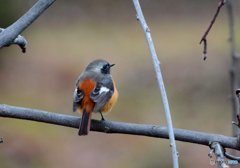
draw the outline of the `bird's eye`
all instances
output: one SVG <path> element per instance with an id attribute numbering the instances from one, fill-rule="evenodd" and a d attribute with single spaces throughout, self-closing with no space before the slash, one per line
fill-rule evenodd
<path id="1" fill-rule="evenodd" d="M 110 68 L 110 64 L 105 64 L 103 67 L 103 69 L 109 69 Z"/>
<path id="2" fill-rule="evenodd" d="M 111 68 L 110 64 L 106 64 L 102 67 L 101 72 L 105 74 L 109 74 L 110 72 L 110 66 Z"/>

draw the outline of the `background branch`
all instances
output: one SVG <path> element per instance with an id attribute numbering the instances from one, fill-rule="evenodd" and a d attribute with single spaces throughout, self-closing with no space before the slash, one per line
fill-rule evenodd
<path id="1" fill-rule="evenodd" d="M 171 116 L 170 109 L 166 92 L 165 88 L 161 71 L 160 66 L 160 62 L 158 59 L 157 53 L 156 53 L 153 41 L 151 35 L 150 30 L 147 24 L 145 19 L 140 5 L 139 0 L 133 0 L 133 3 L 135 7 L 137 15 L 137 18 L 140 23 L 145 34 L 145 35 L 149 48 L 152 58 L 155 71 L 159 88 L 161 95 L 164 109 L 165 115 L 166 120 L 170 139 L 170 145 L 172 153 L 173 165 L 174 168 L 178 168 L 179 167 L 178 158 L 178 153 L 176 148 L 176 144 L 173 130 L 173 126 Z"/>
<path id="2" fill-rule="evenodd" d="M 239 101 L 238 103 L 239 94 L 237 90 L 238 89 L 240 88 L 240 74 L 239 76 L 240 68 L 240 63 L 239 56 L 237 56 L 236 47 L 236 41 L 235 36 L 236 38 L 235 27 L 235 22 L 234 13 L 233 6 L 234 8 L 233 1 L 234 0 L 228 0 L 226 4 L 228 14 L 229 26 L 229 36 L 230 52 L 232 61 L 230 69 L 230 76 L 231 90 L 232 108 L 232 121 L 236 121 L 236 116 L 239 115 Z M 236 136 L 240 133 L 238 127 L 235 127 L 233 124 L 233 135 Z"/>
<path id="3" fill-rule="evenodd" d="M 8 27 L 3 31 L 0 32 L 0 48 L 11 45 L 16 43 L 21 47 L 23 52 L 25 51 L 26 41 L 22 43 L 22 41 L 19 41 L 19 37 L 18 36 L 30 25 L 56 0 L 40 0 L 35 3 L 32 8 L 28 11 L 21 17 L 18 20 Z"/>
<path id="4" fill-rule="evenodd" d="M 5 105 L 1 104 L 0 107 L 0 116 L 10 118 L 22 119 L 40 122 L 64 126 L 79 129 L 79 124 L 81 119 L 78 117 L 67 115 L 60 114 L 34 109 Z M 158 138 L 162 138 L 169 139 L 168 129 L 165 127 L 155 126 L 157 125 L 140 124 L 126 123 L 120 122 L 104 121 L 92 120 L 91 131 L 103 132 L 104 133 L 116 133 L 125 134 L 138 135 Z M 240 144 L 237 137 L 232 137 L 216 134 L 205 133 L 197 131 L 193 131 L 182 129 L 174 129 L 174 133 L 176 138 L 176 140 L 198 144 L 209 146 L 213 142 L 217 142 L 225 148 L 240 149 Z"/>
<path id="5" fill-rule="evenodd" d="M 200 44 L 203 43 L 203 52 L 204 58 L 202 59 L 206 60 L 207 56 L 207 36 L 209 33 L 212 27 L 216 20 L 216 17 L 217 19 L 219 13 L 221 9 L 224 5 L 226 0 L 220 0 L 219 4 L 215 13 L 208 27 L 202 37 L 200 41 Z"/>

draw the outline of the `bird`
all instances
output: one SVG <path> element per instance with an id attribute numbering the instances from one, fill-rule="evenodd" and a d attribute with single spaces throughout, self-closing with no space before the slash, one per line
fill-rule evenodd
<path id="1" fill-rule="evenodd" d="M 84 135 L 88 135 L 91 125 L 91 119 L 92 113 L 100 113 L 102 121 L 105 120 L 102 113 L 105 113 L 110 111 L 117 101 L 118 97 L 118 92 L 114 81 L 111 74 L 111 68 L 116 64 L 111 64 L 105 60 L 101 59 L 97 59 L 89 63 L 82 73 L 79 76 L 76 81 L 75 87 L 73 95 L 73 112 L 80 111 L 82 115 L 81 121 L 79 125 L 79 130 L 78 135 L 80 136 Z"/>

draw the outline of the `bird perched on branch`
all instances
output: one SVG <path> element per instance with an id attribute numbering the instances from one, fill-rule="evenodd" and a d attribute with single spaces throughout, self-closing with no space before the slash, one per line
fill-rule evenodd
<path id="1" fill-rule="evenodd" d="M 76 85 L 73 96 L 73 110 L 74 112 L 78 110 L 82 112 L 82 117 L 81 122 L 79 126 L 79 130 L 78 135 L 87 135 L 90 129 L 91 123 L 91 118 L 92 112 L 98 112 L 101 114 L 102 120 L 104 120 L 103 113 L 110 111 L 116 102 L 118 97 L 118 92 L 115 86 L 115 84 L 110 73 L 111 68 L 116 64 L 111 64 L 104 60 L 95 60 L 90 63 L 80 75 L 76 81 Z"/>

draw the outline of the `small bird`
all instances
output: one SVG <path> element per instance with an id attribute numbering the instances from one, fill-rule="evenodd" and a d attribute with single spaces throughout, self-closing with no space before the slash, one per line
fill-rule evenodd
<path id="1" fill-rule="evenodd" d="M 104 120 L 103 113 L 110 111 L 116 102 L 118 98 L 118 92 L 116 88 L 115 83 L 110 73 L 111 68 L 116 64 L 111 64 L 104 60 L 98 59 L 100 60 L 95 60 L 90 63 L 80 75 L 77 80 L 73 96 L 73 112 L 78 110 L 82 112 L 82 117 L 81 122 L 79 126 L 79 130 L 78 135 L 87 135 L 90 129 L 91 123 L 91 118 L 92 112 L 100 112 L 102 120 Z"/>

